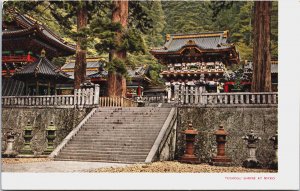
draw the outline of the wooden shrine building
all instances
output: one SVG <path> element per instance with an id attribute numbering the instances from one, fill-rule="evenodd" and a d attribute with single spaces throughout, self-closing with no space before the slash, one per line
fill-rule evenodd
<path id="1" fill-rule="evenodd" d="M 212 86 L 212 89 L 216 89 L 217 82 L 223 75 L 226 69 L 226 66 L 239 63 L 239 55 L 236 50 L 235 45 L 228 42 L 229 32 L 227 31 L 223 31 L 219 32 L 213 32 L 193 34 L 166 34 L 166 41 L 163 47 L 154 49 L 150 51 L 153 56 L 158 59 L 158 61 L 166 67 L 161 73 L 165 81 L 165 84 L 168 88 L 168 97 L 174 98 L 174 93 L 178 86 L 183 85 L 195 86 L 201 82 Z"/>
<path id="2" fill-rule="evenodd" d="M 143 66 L 139 66 L 134 68 L 127 68 L 128 76 L 129 77 L 126 84 L 126 97 L 131 98 L 137 96 L 141 96 L 144 90 L 152 80 L 147 76 L 150 68 L 146 65 Z M 92 83 L 100 85 L 100 96 L 107 96 L 107 91 L 108 83 L 107 85 L 108 72 L 105 67 L 107 63 L 104 58 L 100 57 L 87 57 L 86 60 L 87 65 L 86 68 L 86 74 L 87 78 L 91 79 Z M 68 59 L 65 64 L 61 67 L 62 71 L 63 71 L 70 76 L 70 78 L 74 79 L 74 75 L 75 59 Z M 73 89 L 72 84 L 65 84 L 58 87 L 62 94 L 69 94 Z"/>
<path id="3" fill-rule="evenodd" d="M 108 72 L 104 69 L 106 61 L 101 57 L 87 57 L 86 60 L 86 77 L 91 79 L 91 82 L 95 84 L 99 84 L 101 88 L 100 89 L 100 95 L 102 96 L 106 94 L 107 88 L 107 78 Z M 75 57 L 67 60 L 65 64 L 61 67 L 61 70 L 67 74 L 68 74 L 71 79 L 74 79 Z M 63 84 L 65 85 L 60 85 L 58 88 L 61 93 L 64 94 L 70 94 L 73 90 L 73 84 Z"/>
<path id="4" fill-rule="evenodd" d="M 53 95 L 57 94 L 56 91 L 56 85 L 60 83 L 66 83 L 71 80 L 66 73 L 62 72 L 59 67 L 56 66 L 51 63 L 45 56 L 45 52 L 43 49 L 40 58 L 38 59 L 34 62 L 26 65 L 20 70 L 15 72 L 15 73 L 12 77 L 12 78 L 17 80 L 22 81 L 25 83 L 25 90 L 24 94 L 27 95 Z"/>
<path id="5" fill-rule="evenodd" d="M 66 42 L 52 31 L 44 24 L 29 16 L 21 14 L 13 9 L 5 11 L 3 15 L 2 30 L 2 95 L 20 95 L 24 92 L 25 84 L 22 82 L 11 79 L 15 72 L 30 63 L 33 63 L 39 60 L 41 51 L 44 49 L 47 53 L 46 57 L 50 60 L 55 57 L 67 56 L 75 54 L 76 50 L 75 46 Z"/>

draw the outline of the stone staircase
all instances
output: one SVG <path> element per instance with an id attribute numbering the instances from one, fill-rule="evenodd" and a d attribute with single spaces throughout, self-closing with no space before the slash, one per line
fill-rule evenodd
<path id="1" fill-rule="evenodd" d="M 79 131 L 66 145 L 59 153 L 55 159 L 56 160 L 96 161 L 107 162 L 132 163 L 145 162 L 146 159 L 158 135 L 169 115 L 172 108 L 142 107 L 124 107 L 122 108 L 99 108 L 94 114 L 82 127 Z"/>

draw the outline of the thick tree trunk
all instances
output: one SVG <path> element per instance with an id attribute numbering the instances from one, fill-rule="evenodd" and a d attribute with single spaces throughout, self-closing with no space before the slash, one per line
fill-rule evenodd
<path id="1" fill-rule="evenodd" d="M 108 92 L 107 92 L 109 97 L 113 97 L 117 96 L 117 76 L 116 72 L 109 72 L 108 75 Z"/>
<path id="2" fill-rule="evenodd" d="M 269 92 L 272 90 L 271 85 L 271 66 L 270 43 L 270 25 L 271 5 L 271 1 L 255 1 L 254 6 L 254 32 L 253 61 L 253 65 L 252 88 L 252 92 Z"/>
<path id="3" fill-rule="evenodd" d="M 120 23 L 124 30 L 125 29 L 127 28 L 128 12 L 128 1 L 123 0 L 121 1 L 113 1 L 114 9 L 113 7 L 112 16 L 112 22 L 119 23 Z M 117 76 L 111 78 L 117 79 L 117 83 L 115 84 L 109 84 L 112 82 L 108 81 L 108 96 L 122 96 L 122 97 L 126 96 L 126 80 L 123 76 L 115 74 L 117 73 L 110 72 L 110 76 L 117 75 Z M 120 60 L 125 60 L 126 58 L 126 51 L 124 50 L 111 50 L 110 55 L 110 61 L 111 61 L 115 58 L 122 59 Z M 122 42 L 122 38 L 121 40 L 122 35 L 122 31 L 117 31 L 117 33 L 115 39 L 116 42 L 119 46 Z"/>
<path id="4" fill-rule="evenodd" d="M 79 89 L 80 88 L 80 84 L 85 81 L 86 75 L 86 48 L 82 46 L 82 43 L 85 39 L 82 37 L 78 37 L 76 47 L 76 58 L 74 72 L 74 85 L 75 89 Z M 88 13 L 85 4 L 85 2 L 82 2 L 82 5 L 79 9 L 78 7 L 77 16 L 77 31 L 79 31 L 87 26 Z"/>

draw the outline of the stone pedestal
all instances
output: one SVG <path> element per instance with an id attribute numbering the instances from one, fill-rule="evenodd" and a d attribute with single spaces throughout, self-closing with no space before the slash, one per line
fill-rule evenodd
<path id="1" fill-rule="evenodd" d="M 190 122 L 188 129 L 182 132 L 185 136 L 186 146 L 184 155 L 181 157 L 179 161 L 183 163 L 188 163 L 195 164 L 200 163 L 200 161 L 197 156 L 196 158 L 195 151 L 194 143 L 195 141 L 195 137 L 198 133 L 198 131 L 194 129 L 193 128 L 191 123 Z"/>
<path id="2" fill-rule="evenodd" d="M 253 130 L 250 130 L 250 133 L 243 137 L 242 138 L 247 141 L 247 147 L 249 150 L 249 155 L 247 159 L 243 162 L 243 167 L 250 168 L 259 168 L 260 166 L 260 164 L 256 157 L 256 151 L 257 147 L 256 144 L 261 138 L 255 135 Z"/>
<path id="3" fill-rule="evenodd" d="M 275 158 L 273 160 L 270 164 L 270 168 L 274 169 L 278 169 L 278 134 L 276 131 L 276 134 L 269 139 L 269 140 L 273 142 L 273 146 L 275 154 Z"/>
<path id="4" fill-rule="evenodd" d="M 217 148 L 217 156 L 212 157 L 210 165 L 221 166 L 230 166 L 231 164 L 231 160 L 230 158 L 226 156 L 225 152 L 225 148 L 226 138 L 228 134 L 224 129 L 222 125 L 221 125 L 217 131 L 213 134 L 216 136 Z"/>
<path id="5" fill-rule="evenodd" d="M 14 150 L 13 146 L 14 142 L 14 138 L 16 134 L 12 132 L 9 132 L 7 136 L 7 146 L 5 152 L 1 155 L 4 157 L 9 157 L 7 158 L 15 157 L 19 154 Z"/>
<path id="6" fill-rule="evenodd" d="M 57 131 L 56 125 L 55 127 L 53 121 L 51 121 L 49 126 L 46 128 L 47 136 L 46 134 L 47 142 L 47 147 L 45 151 L 44 150 L 43 155 L 48 155 L 52 153 L 55 148 L 54 147 L 54 141 L 56 137 L 56 129 Z"/>
<path id="7" fill-rule="evenodd" d="M 31 147 L 31 140 L 33 137 L 32 133 L 33 129 L 31 124 L 29 120 L 27 123 L 27 124 L 24 129 L 24 136 L 23 134 L 24 140 L 25 140 L 24 145 L 20 152 L 20 154 L 25 155 L 32 155 L 34 154 Z"/>

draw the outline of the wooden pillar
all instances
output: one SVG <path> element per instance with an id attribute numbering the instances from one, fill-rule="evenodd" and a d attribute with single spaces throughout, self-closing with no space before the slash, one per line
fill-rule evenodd
<path id="1" fill-rule="evenodd" d="M 49 80 L 48 85 L 48 90 L 47 91 L 48 95 L 51 95 L 51 91 L 50 93 L 51 89 L 51 82 Z"/>
<path id="2" fill-rule="evenodd" d="M 25 95 L 29 94 L 28 93 L 28 81 L 25 81 Z"/>
<path id="3" fill-rule="evenodd" d="M 36 95 L 39 95 L 39 83 L 37 79 L 36 84 Z"/>
<path id="4" fill-rule="evenodd" d="M 54 95 L 57 95 L 56 88 L 56 83 L 54 83 Z"/>

